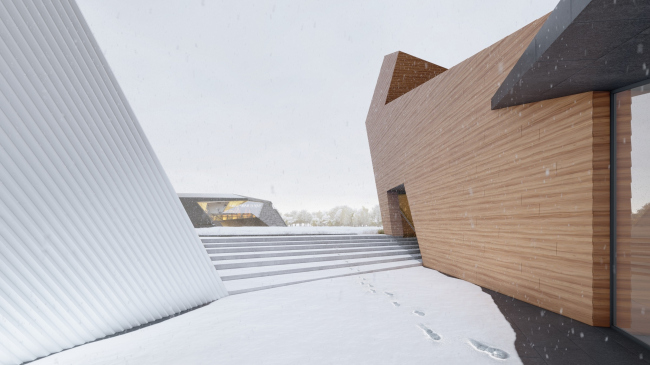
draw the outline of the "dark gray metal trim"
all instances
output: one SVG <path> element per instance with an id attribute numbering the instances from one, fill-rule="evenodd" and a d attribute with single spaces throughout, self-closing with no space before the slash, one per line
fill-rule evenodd
<path id="1" fill-rule="evenodd" d="M 610 326 L 615 326 L 616 322 L 616 235 L 616 206 L 617 202 L 616 197 L 616 123 L 616 95 L 613 91 L 610 95 Z"/>
<path id="2" fill-rule="evenodd" d="M 620 88 L 611 91 L 612 94 L 614 94 L 625 91 L 629 90 L 642 86 L 646 85 L 650 85 L 650 81 L 648 80 L 641 80 L 643 81 L 636 82 L 632 84 L 624 86 Z"/>
<path id="3" fill-rule="evenodd" d="M 611 328 L 626 338 L 643 347 L 649 351 L 650 351 L 650 344 L 647 344 L 631 334 L 620 328 L 615 326 L 612 326 Z"/>

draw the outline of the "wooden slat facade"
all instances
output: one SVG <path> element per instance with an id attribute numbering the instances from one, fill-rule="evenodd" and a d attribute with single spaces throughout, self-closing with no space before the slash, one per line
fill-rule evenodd
<path id="1" fill-rule="evenodd" d="M 424 75 L 410 83 L 415 87 L 393 99 L 395 74 L 399 72 L 402 85 L 409 83 L 402 68 L 418 58 L 398 52 L 385 56 L 367 119 L 366 124 L 385 233 L 397 236 L 404 235 L 397 195 L 387 191 L 404 183 L 425 266 L 592 325 L 609 327 L 609 92 L 592 92 L 492 111 L 489 101 L 545 20 L 543 17 L 459 64 L 418 85 Z M 443 70 L 428 63 L 426 70 Z"/>

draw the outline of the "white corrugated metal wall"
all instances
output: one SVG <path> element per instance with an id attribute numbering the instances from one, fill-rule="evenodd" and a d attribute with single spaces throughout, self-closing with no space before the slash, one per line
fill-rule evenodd
<path id="1" fill-rule="evenodd" d="M 63 0 L 45 1 L 1 0 L 0 5 L 0 364 L 16 364 L 68 348 L 215 300 L 227 294 L 172 187 L 74 2 Z"/>

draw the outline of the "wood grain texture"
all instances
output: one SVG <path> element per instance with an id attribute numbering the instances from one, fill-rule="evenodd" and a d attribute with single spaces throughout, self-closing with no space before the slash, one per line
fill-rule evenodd
<path id="1" fill-rule="evenodd" d="M 498 110 L 490 110 L 490 99 L 545 20 L 543 17 L 459 64 L 387 103 L 395 69 L 399 64 L 401 52 L 386 55 L 383 63 L 366 122 L 368 136 L 385 233 L 397 236 L 405 235 L 404 226 L 393 217 L 397 199 L 387 190 L 404 183 L 425 266 L 468 281 L 592 325 L 609 326 L 609 93 L 591 92 Z"/>

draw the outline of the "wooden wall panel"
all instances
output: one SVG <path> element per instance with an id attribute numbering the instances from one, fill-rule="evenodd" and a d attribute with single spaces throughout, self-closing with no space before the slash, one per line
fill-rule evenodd
<path id="1" fill-rule="evenodd" d="M 545 20 L 545 16 L 386 104 L 400 52 L 385 56 L 366 122 L 379 200 L 386 234 L 401 235 L 405 230 L 391 218 L 388 190 L 403 183 L 405 187 L 425 266 L 500 292 L 592 325 L 609 326 L 609 93 L 592 92 L 497 110 L 490 110 L 490 99 Z"/>
<path id="2" fill-rule="evenodd" d="M 382 222 L 389 222 L 385 226 L 385 234 L 404 237 L 404 233 L 402 223 L 402 218 L 399 212 L 399 200 L 397 192 L 387 192 L 382 196 L 386 199 L 380 203 L 381 209 L 385 209 L 385 212 L 382 211 Z"/>

